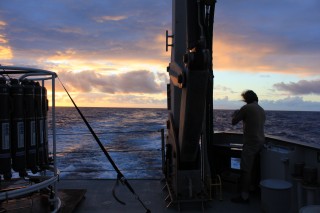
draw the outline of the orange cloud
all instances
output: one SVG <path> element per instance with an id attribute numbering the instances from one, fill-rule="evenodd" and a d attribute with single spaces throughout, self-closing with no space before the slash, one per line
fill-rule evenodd
<path id="1" fill-rule="evenodd" d="M 141 54 L 136 54 L 129 57 L 114 55 L 108 51 L 101 51 L 97 52 L 93 51 L 81 51 L 73 49 L 70 49 L 62 51 L 57 51 L 52 55 L 45 55 L 40 58 L 38 58 L 37 63 L 43 68 L 57 72 L 66 71 L 81 72 L 83 71 L 94 70 L 98 73 L 103 74 L 103 73 L 110 74 L 117 74 L 125 72 L 129 72 L 133 70 L 148 70 L 159 73 L 160 72 L 166 73 L 166 67 L 169 62 L 169 52 L 165 52 L 164 42 L 162 43 L 160 36 L 155 38 L 154 46 L 151 52 L 160 52 L 164 54 L 160 57 L 152 57 L 140 59 Z M 137 45 L 145 45 L 143 42 L 139 43 L 138 41 Z M 162 47 L 162 51 L 158 50 Z"/>
<path id="2" fill-rule="evenodd" d="M 13 58 L 13 54 L 11 48 L 8 46 L 0 46 L 0 59 L 3 60 L 9 60 Z"/>
<path id="3" fill-rule="evenodd" d="M 79 107 L 124 107 L 159 108 L 164 108 L 166 105 L 166 97 L 162 95 L 137 95 L 117 94 L 117 95 L 101 93 L 78 93 L 69 91 L 71 96 L 75 102 Z M 56 106 L 74 106 L 65 92 L 56 92 L 56 96 L 55 101 Z M 48 96 L 49 101 L 49 105 L 52 106 L 51 95 Z M 48 89 L 48 94 L 52 93 Z M 125 102 L 125 107 L 124 105 Z"/>
<path id="4" fill-rule="evenodd" d="M 263 62 L 262 61 L 265 57 L 275 52 L 275 50 L 271 47 L 261 46 L 257 47 L 251 44 L 245 44 L 237 42 L 230 42 L 227 40 L 219 39 L 221 40 L 215 40 L 213 46 L 213 61 L 215 69 L 228 70 L 232 70 L 263 71 L 270 71 L 274 69 L 274 67 Z"/>
<path id="5" fill-rule="evenodd" d="M 0 20 L 0 29 L 7 25 L 6 22 Z"/>
<path id="6" fill-rule="evenodd" d="M 64 51 L 58 51 L 53 55 L 48 57 L 48 60 L 52 60 L 53 61 L 57 60 L 57 61 L 61 60 L 64 61 L 68 59 L 70 59 L 76 55 L 78 53 L 74 50 L 72 49 L 68 49 Z"/>
<path id="7" fill-rule="evenodd" d="M 0 34 L 0 44 L 4 44 L 8 43 L 8 40 L 5 38 L 6 37 Z"/>
<path id="8" fill-rule="evenodd" d="M 293 51 L 286 50 L 280 43 L 274 42 L 274 43 L 250 41 L 242 37 L 223 35 L 218 38 L 214 38 L 213 45 L 213 63 L 214 69 L 223 70 L 236 70 L 244 72 L 265 72 L 291 74 L 308 76 L 318 74 L 318 69 L 319 65 L 318 60 L 314 59 L 319 56 L 310 53 L 300 54 Z"/>
<path id="9" fill-rule="evenodd" d="M 9 60 L 13 58 L 13 55 L 11 47 L 7 45 L 8 43 L 8 41 L 5 35 L 0 34 L 0 60 Z M 6 22 L 0 20 L 0 30 L 3 30 L 7 24 L 6 23 Z"/>

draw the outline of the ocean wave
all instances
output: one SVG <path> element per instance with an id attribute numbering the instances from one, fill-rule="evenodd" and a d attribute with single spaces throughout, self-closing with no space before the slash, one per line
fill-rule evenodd
<path id="1" fill-rule="evenodd" d="M 128 109 L 106 108 L 85 108 L 81 109 L 94 130 L 95 130 L 103 145 L 109 152 L 111 156 L 127 178 L 162 178 L 161 165 L 161 136 L 159 130 L 165 128 L 167 117 L 167 111 L 163 109 Z M 56 115 L 58 166 L 61 171 L 61 178 L 71 179 L 76 178 L 105 179 L 117 177 L 112 167 L 74 108 L 56 108 Z M 318 143 L 320 124 L 320 112 L 294 112 L 266 111 L 266 118 L 265 133 L 270 135 L 281 136 L 298 141 L 302 141 L 310 143 Z M 230 121 L 233 111 L 227 110 L 214 110 L 214 131 L 231 131 L 242 132 L 242 124 L 232 126 Z"/>

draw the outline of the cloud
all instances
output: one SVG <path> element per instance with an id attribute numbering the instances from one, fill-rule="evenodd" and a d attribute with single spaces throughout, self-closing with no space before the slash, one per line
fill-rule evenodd
<path id="1" fill-rule="evenodd" d="M 77 34 L 78 36 L 82 34 L 85 34 L 85 31 L 82 29 L 78 27 L 73 27 L 69 26 L 67 27 L 61 26 L 63 27 L 56 27 L 51 29 L 54 31 L 56 31 L 63 34 Z"/>
<path id="2" fill-rule="evenodd" d="M 0 59 L 3 60 L 9 60 L 13 58 L 13 52 L 11 48 L 8 44 L 8 41 L 5 36 L 0 34 Z M 1 23 L 0 21 L 0 25 L 1 27 Z"/>
<path id="3" fill-rule="evenodd" d="M 18 52 L 18 56 L 25 57 L 32 51 L 37 51 L 45 54 L 40 56 L 48 56 L 57 51 L 64 51 L 68 49 L 73 49 L 89 58 L 94 57 L 106 57 L 133 59 L 151 58 L 164 61 L 169 59 L 167 54 L 164 58 L 164 41 L 158 38 L 164 38 L 164 31 L 171 28 L 171 1 L 155 1 L 137 0 L 134 4 L 128 5 L 122 0 L 112 0 L 105 2 L 99 0 L 83 1 L 79 4 L 74 1 L 54 1 L 44 0 L 40 2 L 32 0 L 23 2 L 16 0 L 10 1 L 0 1 L 1 15 L 2 20 L 0 27 L 8 22 L 11 26 L 5 31 L 9 37 L 12 50 Z M 317 25 L 320 18 L 318 11 L 319 5 L 318 1 L 301 1 L 294 4 L 289 0 L 284 0 L 280 2 L 270 2 L 266 0 L 257 1 L 249 0 L 238 2 L 231 0 L 216 3 L 216 8 L 214 32 L 214 68 L 223 70 L 234 69 L 245 71 L 264 71 L 281 72 L 311 75 L 318 72 L 320 51 L 320 30 Z M 295 14 L 305 14 L 299 17 Z"/>
<path id="4" fill-rule="evenodd" d="M 223 97 L 225 98 L 214 98 L 213 105 L 214 109 L 239 109 L 243 104 L 244 103 L 240 101 L 230 100 L 229 100 L 228 96 Z"/>
<path id="5" fill-rule="evenodd" d="M 21 55 L 26 55 L 32 50 L 36 50 L 44 52 L 48 55 L 53 52 L 60 51 L 67 49 L 73 49 L 90 57 L 90 55 L 109 57 L 144 58 L 142 57 L 156 58 L 164 52 L 164 43 L 162 43 L 160 52 L 157 38 L 160 33 L 163 37 L 166 28 L 170 26 L 171 18 L 169 9 L 170 4 L 156 1 L 146 3 L 146 1 L 142 0 L 136 1 L 134 5 L 128 5 L 121 0 L 114 0 L 103 2 L 97 0 L 81 2 L 79 5 L 74 1 L 51 1 L 45 0 L 40 3 L 32 0 L 23 3 L 13 0 L 9 2 L 1 1 L 0 6 L 4 12 L 0 17 L 10 21 L 10 28 L 8 28 L 6 33 L 10 38 L 13 50 L 21 52 Z"/>
<path id="6" fill-rule="evenodd" d="M 8 43 L 7 38 L 6 40 L 5 36 L 0 34 L 0 44 L 4 44 Z"/>
<path id="7" fill-rule="evenodd" d="M 223 93 L 229 93 L 233 94 L 238 92 L 235 91 L 231 88 L 221 85 L 216 85 L 214 88 L 214 92 Z"/>
<path id="8" fill-rule="evenodd" d="M 12 49 L 10 47 L 6 46 L 0 46 L 0 59 L 3 60 L 7 60 L 12 59 L 13 55 L 12 53 Z"/>
<path id="9" fill-rule="evenodd" d="M 125 16 L 111 16 L 105 15 L 107 16 L 94 17 L 94 20 L 99 23 L 101 23 L 109 21 L 120 21 L 128 18 Z"/>
<path id="10" fill-rule="evenodd" d="M 8 25 L 5 23 L 7 22 L 5 22 L 1 20 L 0 21 L 0 29 L 4 26 Z"/>
<path id="11" fill-rule="evenodd" d="M 91 92 L 89 93 L 77 93 L 75 94 L 71 93 L 72 98 L 78 106 L 102 107 L 132 107 L 151 108 L 149 107 L 156 108 L 164 108 L 168 100 L 162 96 L 158 96 L 153 94 L 142 95 L 136 94 L 120 94 L 98 93 Z M 72 103 L 66 93 L 62 92 L 56 94 L 57 105 L 62 106 L 72 106 Z M 90 105 L 87 104 L 90 103 Z"/>
<path id="12" fill-rule="evenodd" d="M 118 106 L 120 103 L 120 107 L 123 103 L 125 103 L 131 106 L 136 106 L 144 108 L 145 107 L 152 107 L 163 108 L 165 107 L 167 103 L 167 99 L 162 97 L 161 98 L 152 96 L 147 96 L 129 95 L 121 96 L 113 96 L 108 98 L 108 101 L 114 103 L 118 103 Z"/>
<path id="13" fill-rule="evenodd" d="M 156 75 L 152 72 L 144 70 L 138 71 L 133 71 L 125 73 L 104 75 L 93 71 L 83 71 L 78 73 L 70 72 L 59 72 L 60 79 L 64 82 L 66 82 L 67 88 L 71 88 L 72 91 L 87 92 L 98 92 L 114 94 L 115 93 L 120 93 L 131 94 L 129 93 L 151 94 L 162 93 L 165 89 L 165 84 L 157 82 Z"/>
<path id="14" fill-rule="evenodd" d="M 282 110 L 287 111 L 285 110 L 292 111 L 319 111 L 320 107 L 320 102 L 308 101 L 304 101 L 302 97 L 290 97 L 290 96 L 285 98 L 277 100 L 262 100 L 258 103 L 262 106 L 267 110 Z"/>
<path id="15" fill-rule="evenodd" d="M 283 82 L 274 84 L 274 85 L 272 86 L 281 91 L 287 91 L 291 93 L 292 94 L 298 95 L 315 94 L 320 95 L 320 79 L 316 79 L 318 80 L 311 80 L 309 81 L 305 80 L 301 80 L 296 83 L 295 82 L 285 83 Z"/>
<path id="16" fill-rule="evenodd" d="M 264 99 L 259 101 L 259 104 L 266 110 L 274 110 L 293 111 L 319 111 L 320 107 L 320 102 L 308 101 L 304 101 L 302 97 L 297 97 L 299 96 L 292 97 L 290 96 L 288 97 L 276 100 L 270 100 Z M 226 97 L 218 99 L 214 99 L 213 104 L 215 109 L 229 109 L 231 110 L 238 109 L 245 104 L 243 101 L 229 100 L 228 96 L 226 96 Z"/>
<path id="17" fill-rule="evenodd" d="M 73 93 L 82 96 L 77 90 L 91 94 L 100 93 L 104 96 L 115 94 L 119 96 L 123 94 L 136 96 L 136 101 L 143 100 L 140 95 L 145 92 L 145 102 L 152 96 L 157 95 L 164 91 L 167 75 L 165 68 L 170 60 L 170 52 L 165 53 L 165 29 L 171 31 L 171 1 L 157 1 L 135 0 L 133 5 L 123 0 L 111 0 L 105 1 L 97 0 L 83 1 L 79 2 L 74 0 L 65 1 L 59 0 L 55 1 L 47 0 L 38 1 L 34 0 L 23 1 L 17 0 L 9 1 L 0 1 L 0 58 L 4 59 L 4 63 L 20 66 L 36 67 L 56 71 Z M 241 1 L 226 0 L 217 2 L 214 27 L 213 56 L 214 70 L 221 71 L 235 71 L 241 73 L 249 72 L 269 77 L 260 88 L 270 89 L 275 82 L 274 73 L 288 74 L 295 77 L 317 76 L 313 79 L 319 78 L 320 39 L 319 14 L 320 2 L 316 0 L 300 1 L 293 4 L 291 0 L 283 0 L 279 2 L 266 0 L 245 0 Z M 292 91 L 292 94 L 311 94 L 306 91 L 319 94 L 318 90 L 304 88 L 295 93 L 293 88 L 308 84 L 296 82 L 293 86 L 289 83 L 279 83 L 278 87 L 284 91 Z M 232 100 L 234 91 L 238 91 L 239 83 L 225 84 L 215 92 L 220 97 L 225 96 Z M 229 100 L 221 99 L 221 104 L 229 103 L 233 104 L 240 103 Z M 136 74 L 131 70 L 140 71 Z"/>
<path id="18" fill-rule="evenodd" d="M 5 34 L 4 35 L 1 31 L 3 31 L 5 32 L 7 24 L 6 22 L 0 20 L 0 56 L 0 60 L 9 60 L 13 58 L 13 54 L 12 49 L 9 44 L 9 42 Z"/>

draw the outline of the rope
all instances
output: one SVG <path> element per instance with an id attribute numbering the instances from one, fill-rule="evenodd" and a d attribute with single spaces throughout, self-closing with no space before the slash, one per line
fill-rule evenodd
<path id="1" fill-rule="evenodd" d="M 115 163 L 105 148 L 102 144 L 100 140 L 97 136 L 92 128 L 80 110 L 70 95 L 66 88 L 62 82 L 59 77 L 57 77 L 62 86 L 72 102 L 79 114 L 85 123 L 87 127 L 103 152 L 117 173 L 117 180 L 118 180 L 124 185 L 126 185 L 129 190 L 135 197 L 140 203 L 143 206 L 147 213 L 149 213 L 151 212 L 145 205 L 141 200 L 127 180 L 116 165 Z M 115 197 L 116 200 L 119 201 L 119 199 Z M 119 202 L 122 203 L 123 205 L 123 202 Z"/>

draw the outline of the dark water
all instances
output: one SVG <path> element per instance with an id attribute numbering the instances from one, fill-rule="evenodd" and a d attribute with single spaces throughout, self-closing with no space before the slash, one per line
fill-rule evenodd
<path id="1" fill-rule="evenodd" d="M 165 129 L 165 125 L 167 117 L 167 111 L 164 109 L 135 109 L 113 108 L 81 108 L 81 110 L 105 147 L 126 178 L 161 178 L 161 138 L 160 129 Z M 61 108 L 57 107 L 56 112 L 57 143 L 58 161 L 58 167 L 61 172 L 61 178 L 77 178 L 86 179 L 115 178 L 116 174 L 108 161 L 74 108 Z M 320 120 L 320 112 L 266 111 L 267 119 L 265 129 L 266 134 L 274 135 L 305 142 L 320 144 L 319 138 Z M 230 117 L 233 111 L 227 110 L 214 110 L 214 131 L 234 131 L 241 132 L 242 128 L 241 123 L 233 127 L 230 123 Z"/>

